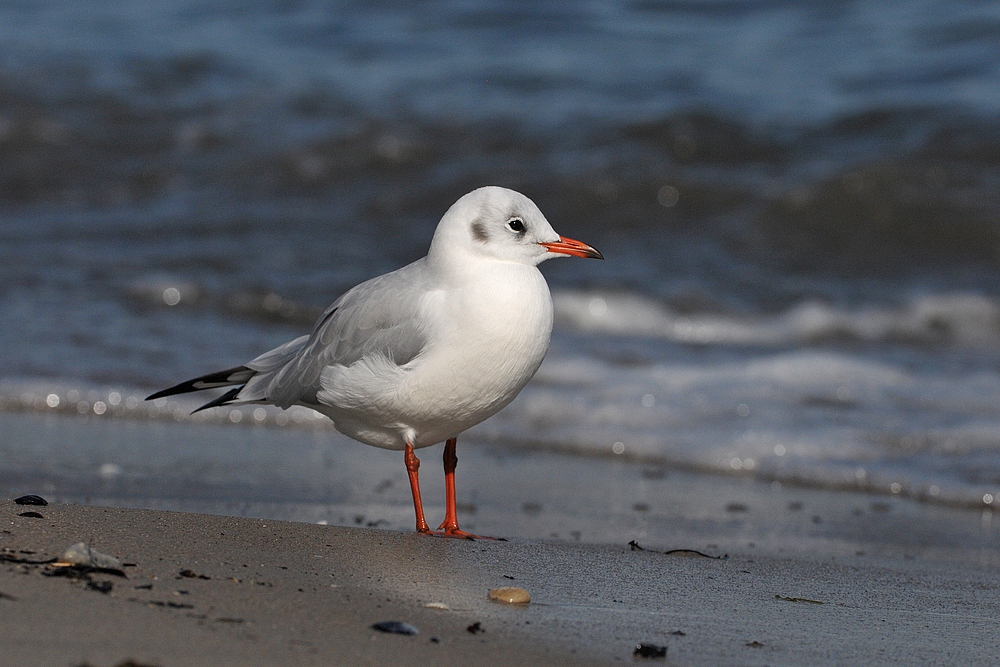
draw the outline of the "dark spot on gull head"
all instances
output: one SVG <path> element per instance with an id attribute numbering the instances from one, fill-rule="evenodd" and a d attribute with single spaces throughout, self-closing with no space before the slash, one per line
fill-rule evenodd
<path id="1" fill-rule="evenodd" d="M 477 220 L 472 223 L 471 228 L 473 238 L 480 243 L 486 243 L 489 239 L 485 226 L 481 221 Z"/>

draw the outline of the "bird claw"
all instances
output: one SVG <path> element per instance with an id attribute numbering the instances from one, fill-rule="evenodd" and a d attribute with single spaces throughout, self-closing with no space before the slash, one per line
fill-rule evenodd
<path id="1" fill-rule="evenodd" d="M 437 530 L 418 530 L 419 533 L 431 536 L 461 539 L 472 541 L 480 539 L 499 541 L 506 541 L 506 538 L 498 538 L 487 536 L 475 535 L 462 530 L 457 527 L 447 527 L 443 525 Z"/>

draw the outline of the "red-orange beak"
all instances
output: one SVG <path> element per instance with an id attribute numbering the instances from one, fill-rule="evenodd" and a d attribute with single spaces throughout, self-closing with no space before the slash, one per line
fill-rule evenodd
<path id="1" fill-rule="evenodd" d="M 591 246 L 582 242 L 562 236 L 560 236 L 560 240 L 556 242 L 547 242 L 538 244 L 547 248 L 549 252 L 569 255 L 586 258 L 604 259 L 602 254 L 597 250 Z"/>

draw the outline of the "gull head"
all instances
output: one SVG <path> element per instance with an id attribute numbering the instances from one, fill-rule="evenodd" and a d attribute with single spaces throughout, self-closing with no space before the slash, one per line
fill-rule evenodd
<path id="1" fill-rule="evenodd" d="M 531 199 L 513 190 L 495 186 L 487 186 L 475 190 L 462 197 L 447 211 L 435 231 L 428 258 L 472 255 L 534 266 L 549 258 L 564 256 L 574 256 L 604 259 L 597 250 L 586 244 L 557 234 Z"/>

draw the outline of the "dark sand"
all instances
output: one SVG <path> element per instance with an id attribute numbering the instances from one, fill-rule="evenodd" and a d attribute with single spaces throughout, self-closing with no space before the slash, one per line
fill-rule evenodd
<path id="1" fill-rule="evenodd" d="M 722 559 L 663 554 L 663 545 L 645 544 L 643 552 L 622 544 L 592 545 L 568 542 L 447 540 L 402 532 L 182 513 L 75 505 L 23 506 L 0 500 L 0 616 L 0 664 L 114 666 L 127 659 L 150 665 L 386 665 L 507 664 L 536 665 L 632 663 L 636 643 L 667 644 L 670 665 L 1000 665 L 996 628 L 1000 607 L 1000 559 L 990 515 L 917 506 L 918 518 L 899 511 L 861 516 L 854 531 L 811 541 L 805 551 L 760 520 L 761 544 L 745 545 Z M 90 581 L 112 583 L 109 593 L 93 589 L 85 579 L 44 576 L 52 566 L 14 563 L 11 559 L 45 560 L 80 540 L 122 560 L 128 578 L 91 573 Z M 487 590 L 504 584 L 524 587 L 533 597 L 528 607 L 512 607 L 488 601 Z M 373 622 L 403 620 L 420 629 L 417 636 L 388 635 L 371 629 Z M 915 520 L 931 524 L 937 532 L 923 538 Z M 845 509 L 858 498 L 840 493 Z M 445 603 L 450 610 L 428 609 L 427 603 Z M 44 519 L 18 516 L 25 511 L 38 511 Z M 473 634 L 466 629 L 477 621 L 484 632 Z M 949 534 L 966 543 L 947 544 Z M 987 541 L 969 545 L 976 534 Z"/>

